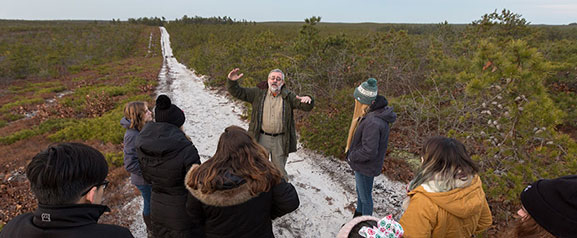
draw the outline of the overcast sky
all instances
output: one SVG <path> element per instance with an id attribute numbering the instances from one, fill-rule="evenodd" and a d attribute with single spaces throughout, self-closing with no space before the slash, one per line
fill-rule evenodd
<path id="1" fill-rule="evenodd" d="M 500 11 L 505 8 L 521 15 L 532 24 L 568 24 L 577 21 L 577 0 L 487 0 L 483 1 L 457 0 L 289 0 L 281 1 L 259 0 L 248 0 L 244 1 L 234 0 L 166 0 L 162 1 L 140 0 L 17 0 L 0 0 L 0 19 L 52 20 L 57 19 L 110 20 L 114 18 L 124 20 L 147 16 L 163 16 L 170 20 L 180 18 L 184 15 L 208 17 L 215 16 L 227 16 L 239 20 L 245 19 L 251 21 L 301 21 L 312 16 L 322 16 L 322 22 L 367 22 L 390 23 L 439 23 L 446 20 L 450 23 L 469 23 L 480 18 L 483 14 L 492 12 L 496 9 Z"/>

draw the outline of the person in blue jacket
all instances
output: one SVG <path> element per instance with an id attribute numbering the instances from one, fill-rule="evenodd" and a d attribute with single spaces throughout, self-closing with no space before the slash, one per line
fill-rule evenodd
<path id="1" fill-rule="evenodd" d="M 150 227 L 150 209 L 151 185 L 144 180 L 137 155 L 135 144 L 136 139 L 142 129 L 146 123 L 152 121 L 152 114 L 148 107 L 146 102 L 134 101 L 126 104 L 124 111 L 124 116 L 119 123 L 126 129 L 124 136 L 124 167 L 130 174 L 131 183 L 137 187 L 140 192 L 143 199 L 143 208 L 142 212 L 143 218 L 148 230 Z"/>

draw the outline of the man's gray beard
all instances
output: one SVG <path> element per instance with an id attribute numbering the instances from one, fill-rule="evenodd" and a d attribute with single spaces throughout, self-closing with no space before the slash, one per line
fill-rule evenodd
<path id="1" fill-rule="evenodd" d="M 269 89 L 272 93 L 276 93 L 280 92 L 280 87 L 276 86 L 276 89 L 273 89 L 272 85 L 271 87 L 270 85 Z"/>

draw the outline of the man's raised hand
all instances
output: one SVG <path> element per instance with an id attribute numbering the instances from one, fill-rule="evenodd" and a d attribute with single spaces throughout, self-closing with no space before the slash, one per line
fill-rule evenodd
<path id="1" fill-rule="evenodd" d="M 243 76 L 243 73 L 238 74 L 240 69 L 238 68 L 236 68 L 231 71 L 230 71 L 228 75 L 228 79 L 233 80 L 231 81 L 235 81 L 239 79 Z"/>
<path id="2" fill-rule="evenodd" d="M 300 100 L 301 103 L 305 103 L 310 104 L 312 100 L 309 96 L 305 96 L 301 97 L 300 96 L 296 96 L 297 99 Z"/>

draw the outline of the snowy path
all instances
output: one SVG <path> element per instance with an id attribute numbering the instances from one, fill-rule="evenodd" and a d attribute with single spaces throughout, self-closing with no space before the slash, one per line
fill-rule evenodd
<path id="1" fill-rule="evenodd" d="M 300 149 L 296 153 L 292 153 L 289 157 L 286 169 L 288 173 L 295 176 L 291 181 L 296 188 L 301 202 L 300 207 L 294 212 L 277 219 L 273 223 L 275 236 L 279 238 L 287 237 L 320 238 L 328 238 L 335 237 L 341 226 L 352 218 L 352 210 L 356 201 L 354 178 L 352 171 L 346 163 L 319 155 L 313 152 Z M 165 60 L 159 78 L 158 94 L 168 94 L 175 104 L 182 108 L 186 115 L 184 130 L 198 149 L 203 161 L 209 158 L 216 150 L 218 138 L 225 128 L 231 125 L 237 125 L 248 129 L 248 124 L 238 118 L 243 109 L 228 98 L 206 89 L 201 79 L 185 66 L 172 57 L 168 32 L 161 26 L 161 41 L 162 49 Z M 404 194 L 404 184 L 390 181 L 384 176 L 380 176 L 375 179 L 374 199 L 375 205 L 375 216 L 383 217 L 388 214 L 398 215 Z M 140 217 L 140 209 L 125 209 L 136 211 L 134 224 L 130 227 L 135 237 L 145 237 L 146 233 Z M 141 197 L 137 197 L 125 207 L 141 206 Z"/>

